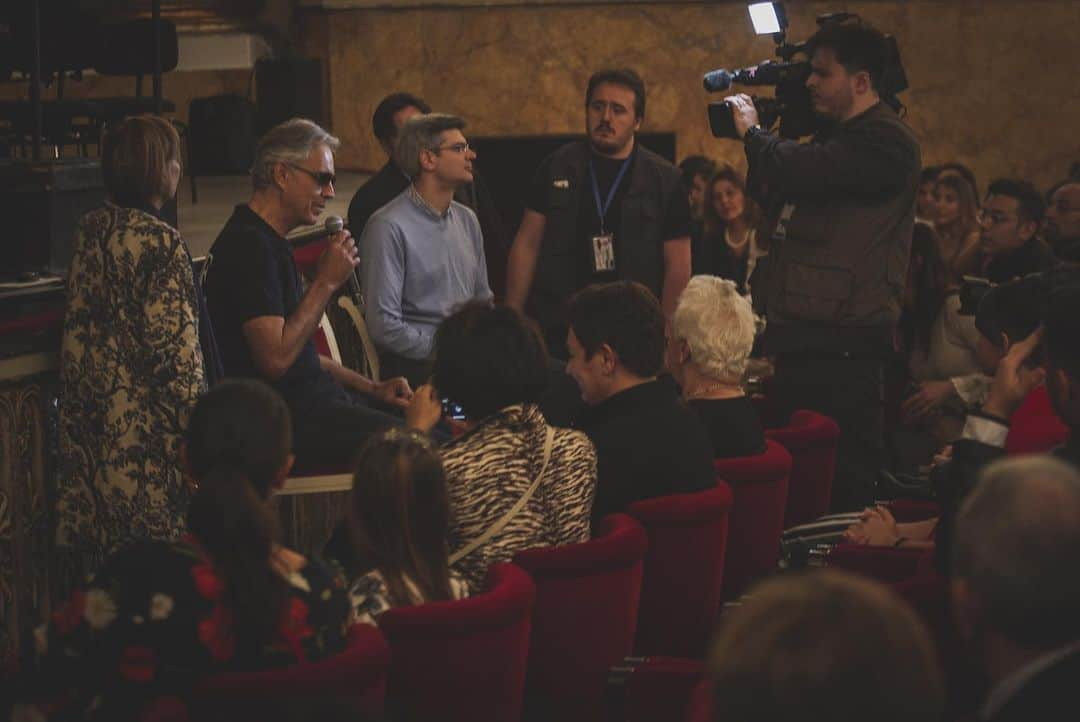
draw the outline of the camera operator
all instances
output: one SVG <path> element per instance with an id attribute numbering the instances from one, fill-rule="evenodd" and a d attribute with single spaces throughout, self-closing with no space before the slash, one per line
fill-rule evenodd
<path id="1" fill-rule="evenodd" d="M 883 454 L 883 365 L 890 351 L 904 289 L 921 163 L 918 141 L 880 96 L 878 88 L 887 62 L 886 40 L 881 33 L 865 25 L 837 24 L 824 27 L 810 41 L 811 73 L 806 82 L 815 112 L 830 126 L 806 144 L 780 138 L 761 127 L 751 98 L 741 94 L 729 98 L 737 133 L 743 139 L 748 160 L 750 192 L 765 208 L 771 245 L 765 350 L 776 357 L 775 391 L 787 409 L 810 408 L 834 417 L 842 430 L 832 506 L 834 510 L 852 510 L 870 503 Z"/>

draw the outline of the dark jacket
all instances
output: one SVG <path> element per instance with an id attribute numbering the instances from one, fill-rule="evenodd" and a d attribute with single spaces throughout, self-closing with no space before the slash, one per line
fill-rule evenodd
<path id="1" fill-rule="evenodd" d="M 597 494 L 592 508 L 594 521 L 609 513 L 625 511 L 628 505 L 636 501 L 674 494 L 702 491 L 716 486 L 713 448 L 707 432 L 695 413 L 679 398 L 673 385 L 665 381 L 651 381 L 623 391 L 586 410 L 575 425 L 589 436 L 597 450 L 598 470 Z"/>
<path id="2" fill-rule="evenodd" d="M 1045 271 L 1058 264 L 1058 260 L 1047 243 L 1037 238 L 1032 238 L 1022 246 L 1009 253 L 986 258 L 984 262 L 981 275 L 994 283 L 1004 283 L 1034 273 Z"/>
<path id="3" fill-rule="evenodd" d="M 750 171 L 748 187 L 752 196 L 762 204 L 768 218 L 761 231 L 770 235 L 767 348 L 772 353 L 801 352 L 886 353 L 891 347 L 892 329 L 899 317 L 914 223 L 914 207 L 921 164 L 919 146 L 913 134 L 889 107 L 882 103 L 804 144 L 759 132 L 745 142 Z M 784 233 L 776 232 L 787 205 L 789 214 Z"/>
<path id="4" fill-rule="evenodd" d="M 1076 686 L 1080 676 L 1080 650 L 1074 651 L 1028 680 L 991 716 L 987 718 L 987 722 L 1064 722 L 1077 719 L 1076 700 Z"/>
<path id="5" fill-rule="evenodd" d="M 561 147 L 551 156 L 544 233 L 529 301 L 530 312 L 545 328 L 564 325 L 564 305 L 569 296 L 580 289 L 575 271 L 580 255 L 577 249 L 580 189 L 588 183 L 589 145 L 584 141 L 577 141 Z M 662 292 L 665 268 L 663 254 L 663 227 L 668 206 L 677 194 L 685 195 L 679 170 L 666 160 L 638 143 L 635 150 L 636 158 L 629 174 L 629 184 L 621 204 L 621 228 L 619 273 L 621 277 L 643 283 L 659 298 Z"/>

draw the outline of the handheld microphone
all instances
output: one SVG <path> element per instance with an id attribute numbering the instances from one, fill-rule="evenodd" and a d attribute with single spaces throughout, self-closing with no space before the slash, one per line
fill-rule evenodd
<path id="1" fill-rule="evenodd" d="M 343 230 L 344 226 L 344 222 L 340 217 L 334 216 L 328 216 L 322 226 L 316 226 L 308 230 L 287 237 L 288 242 L 295 248 L 309 244 L 335 234 Z"/>

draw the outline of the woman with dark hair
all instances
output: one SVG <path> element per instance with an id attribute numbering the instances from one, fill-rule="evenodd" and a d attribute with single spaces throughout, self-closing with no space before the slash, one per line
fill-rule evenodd
<path id="1" fill-rule="evenodd" d="M 935 210 L 934 227 L 937 233 L 942 256 L 952 277 L 951 283 L 958 285 L 961 276 L 973 270 L 978 251 L 978 243 L 980 232 L 978 221 L 978 201 L 972 184 L 961 176 L 951 173 L 944 173 L 939 176 L 934 189 L 934 206 Z"/>
<path id="2" fill-rule="evenodd" d="M 713 275 L 734 281 L 742 294 L 747 295 L 750 291 L 750 279 L 760 258 L 767 255 L 767 246 L 758 242 L 756 228 L 760 215 L 756 204 L 747 196 L 743 178 L 732 166 L 725 164 L 719 167 L 708 182 L 704 207 L 704 227 L 703 236 L 692 262 L 694 275 Z"/>
<path id="3" fill-rule="evenodd" d="M 412 430 L 393 429 L 372 438 L 365 444 L 356 463 L 348 520 L 354 551 L 356 577 L 350 587 L 353 622 L 374 624 L 381 613 L 391 608 L 467 597 L 469 587 L 461 576 L 451 571 L 448 563 L 449 503 L 443 466 L 437 450 L 428 438 Z"/>
<path id="4" fill-rule="evenodd" d="M 57 542 L 71 567 L 64 575 L 74 581 L 93 571 L 108 552 L 142 538 L 171 539 L 182 534 L 189 492 L 181 477 L 179 458 L 182 433 L 196 400 L 206 387 L 200 338 L 199 309 L 189 253 L 178 231 L 159 218 L 160 207 L 175 195 L 181 172 L 179 137 L 169 122 L 155 115 L 126 118 L 104 136 L 101 156 L 108 203 L 80 218 L 69 272 L 61 360 Z"/>
<path id="5" fill-rule="evenodd" d="M 322 658 L 343 650 L 348 606 L 342 579 L 323 564 L 280 546 L 276 518 L 269 501 L 273 490 L 283 483 L 293 463 L 290 415 L 284 402 L 272 389 L 256 381 L 238 380 L 223 382 L 201 398 L 192 413 L 183 449 L 195 490 L 187 515 L 188 535 L 177 541 L 143 540 L 125 548 L 108 559 L 95 576 L 35 636 L 39 658 L 38 682 L 45 698 L 87 718 L 106 720 L 137 719 L 146 702 L 162 696 L 184 696 L 199 678 L 225 671 L 248 671 Z"/>
<path id="6" fill-rule="evenodd" d="M 434 427 L 441 415 L 441 398 L 460 405 L 466 417 L 464 434 L 443 446 L 441 451 L 450 497 L 452 566 L 476 589 L 481 587 L 489 564 L 509 560 L 518 550 L 580 542 L 589 539 L 591 511 L 597 477 L 595 448 L 582 432 L 549 427 L 537 404 L 548 387 L 547 351 L 538 330 L 516 311 L 504 306 L 468 305 L 445 320 L 436 333 L 433 385 L 421 386 L 405 416 L 409 425 L 424 431 Z"/>

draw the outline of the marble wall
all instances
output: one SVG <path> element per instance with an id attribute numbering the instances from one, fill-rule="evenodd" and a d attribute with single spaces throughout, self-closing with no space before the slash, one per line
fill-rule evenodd
<path id="1" fill-rule="evenodd" d="M 368 3 L 361 0 L 308 0 L 300 10 L 298 32 L 307 50 L 325 58 L 331 126 L 345 143 L 338 160 L 343 168 L 374 169 L 384 161 L 370 130 L 370 117 L 380 97 L 403 88 L 423 95 L 435 108 L 464 115 L 474 135 L 533 134 L 579 132 L 583 122 L 583 91 L 590 71 L 603 66 L 628 65 L 640 70 L 648 85 L 647 129 L 677 132 L 679 156 L 701 152 L 739 163 L 741 154 L 737 143 L 713 139 L 708 130 L 701 76 L 706 69 L 752 64 L 772 55 L 772 40 L 752 36 L 743 2 L 560 3 L 505 1 L 495 5 L 443 7 L 433 3 Z M 974 167 L 982 185 L 996 175 L 1020 175 L 1046 186 L 1064 174 L 1072 161 L 1080 159 L 1080 101 L 1073 63 L 1053 63 L 1050 58 L 1073 47 L 1080 20 L 1080 3 L 1069 0 L 872 0 L 861 2 L 787 2 L 793 40 L 812 34 L 815 14 L 841 10 L 854 11 L 899 39 L 911 87 L 904 97 L 910 123 L 921 139 L 927 163 L 957 159 Z"/>

